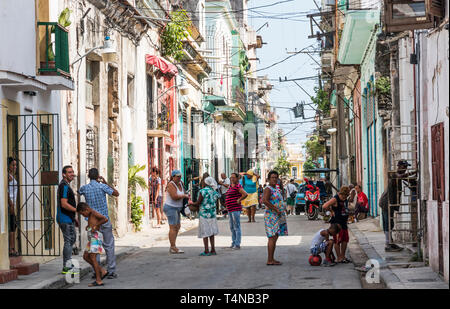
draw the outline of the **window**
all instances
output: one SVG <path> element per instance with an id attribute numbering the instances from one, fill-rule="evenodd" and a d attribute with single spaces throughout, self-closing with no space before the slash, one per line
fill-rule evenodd
<path id="1" fill-rule="evenodd" d="M 425 8 L 425 2 L 423 1 L 419 1 L 421 2 L 407 3 L 393 4 L 393 8 L 392 10 L 394 19 L 413 17 L 421 17 L 425 16 L 426 11 Z"/>
<path id="2" fill-rule="evenodd" d="M 128 75 L 127 78 L 127 104 L 129 107 L 133 107 L 134 105 L 134 76 L 132 75 Z"/>
<path id="3" fill-rule="evenodd" d="M 444 16 L 444 0 L 385 0 L 384 11 L 386 32 L 399 32 L 409 30 L 433 28 Z"/>
<path id="4" fill-rule="evenodd" d="M 99 105 L 98 90 L 98 85 L 99 81 L 98 77 L 99 69 L 99 61 L 94 61 L 86 60 L 86 65 L 85 88 L 86 88 L 85 95 L 85 104 L 86 108 L 90 109 L 94 109 L 94 105 L 95 106 Z"/>

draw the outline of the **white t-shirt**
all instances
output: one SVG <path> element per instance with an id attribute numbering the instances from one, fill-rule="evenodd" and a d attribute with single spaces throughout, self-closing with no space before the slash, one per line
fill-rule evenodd
<path id="1" fill-rule="evenodd" d="M 317 247 L 315 246 L 318 245 L 322 243 L 325 239 L 325 237 L 321 235 L 321 232 L 327 230 L 325 229 L 321 229 L 314 235 L 312 241 L 310 249 Z"/>
<path id="2" fill-rule="evenodd" d="M 290 195 L 292 192 L 296 192 L 297 190 L 295 186 L 296 185 L 292 185 L 294 184 L 289 183 L 286 188 L 287 192 L 287 197 L 290 197 Z"/>
<path id="3" fill-rule="evenodd" d="M 228 185 L 228 187 L 226 187 L 223 185 L 220 186 L 221 194 L 225 194 L 228 190 L 231 183 L 229 178 L 227 177 L 224 181 L 223 179 L 223 184 Z"/>
<path id="4" fill-rule="evenodd" d="M 8 189 L 9 197 L 15 206 L 17 200 L 18 186 L 17 182 L 14 177 L 11 174 L 12 180 L 8 182 Z"/>

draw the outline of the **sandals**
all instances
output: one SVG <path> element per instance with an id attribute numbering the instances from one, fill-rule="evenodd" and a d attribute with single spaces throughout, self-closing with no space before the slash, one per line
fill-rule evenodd
<path id="1" fill-rule="evenodd" d="M 352 263 L 352 261 L 346 258 L 345 257 L 342 261 L 336 262 L 338 263 L 345 264 Z"/>
<path id="2" fill-rule="evenodd" d="M 107 277 L 109 273 L 107 271 L 105 274 L 101 276 L 101 278 L 102 280 Z M 90 278 L 95 279 L 96 279 L 96 276 L 95 271 L 92 277 Z"/>
<path id="3" fill-rule="evenodd" d="M 104 283 L 99 284 L 95 281 L 94 281 L 87 286 L 90 287 L 104 286 Z"/>
<path id="4" fill-rule="evenodd" d="M 177 249 L 176 250 L 172 248 L 170 248 L 169 252 L 172 254 L 183 254 L 184 252 L 183 250 Z"/>
<path id="5" fill-rule="evenodd" d="M 217 255 L 217 253 L 215 252 L 211 252 L 208 254 L 215 256 L 213 255 Z"/>
<path id="6" fill-rule="evenodd" d="M 209 253 L 203 252 L 198 255 L 200 256 L 208 256 L 212 255 Z"/>
<path id="7" fill-rule="evenodd" d="M 270 266 L 279 266 L 283 264 L 284 263 L 277 261 L 272 262 L 274 263 L 268 263 L 265 265 Z"/>

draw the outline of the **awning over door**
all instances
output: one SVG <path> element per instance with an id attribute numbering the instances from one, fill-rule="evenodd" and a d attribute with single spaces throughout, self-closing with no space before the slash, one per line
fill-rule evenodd
<path id="1" fill-rule="evenodd" d="M 178 71 L 177 67 L 166 60 L 160 57 L 153 55 L 146 55 L 146 63 L 147 63 L 156 67 L 164 74 L 175 75 L 179 74 L 178 73 Z"/>

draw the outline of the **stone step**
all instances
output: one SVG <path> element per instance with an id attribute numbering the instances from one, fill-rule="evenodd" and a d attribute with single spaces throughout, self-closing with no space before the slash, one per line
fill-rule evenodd
<path id="1" fill-rule="evenodd" d="M 23 263 L 24 262 L 15 265 L 11 265 L 10 267 L 12 270 L 16 270 L 18 271 L 18 275 L 28 275 L 32 273 L 40 271 L 39 270 L 39 264 L 37 263 Z"/>
<path id="2" fill-rule="evenodd" d="M 10 270 L 0 270 L 0 284 L 3 284 L 8 282 L 14 280 L 18 279 L 18 270 L 14 269 Z"/>

